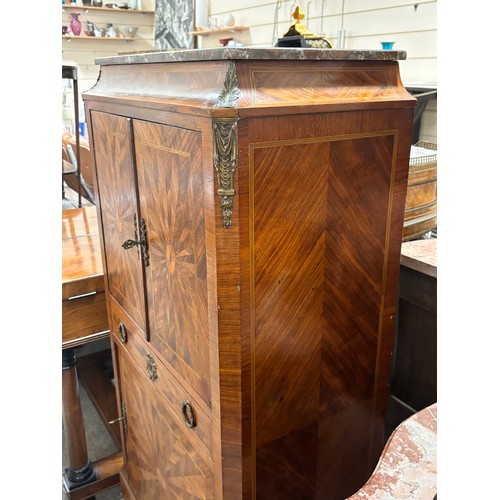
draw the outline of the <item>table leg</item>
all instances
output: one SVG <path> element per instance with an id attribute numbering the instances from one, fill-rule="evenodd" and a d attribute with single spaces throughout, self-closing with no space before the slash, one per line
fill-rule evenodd
<path id="1" fill-rule="evenodd" d="M 76 366 L 76 348 L 62 350 L 62 406 L 64 429 L 68 448 L 69 462 L 69 467 L 63 471 L 63 481 L 65 488 L 68 493 L 75 489 L 98 480 L 98 477 L 90 460 L 89 462 L 83 417 L 80 400 Z"/>

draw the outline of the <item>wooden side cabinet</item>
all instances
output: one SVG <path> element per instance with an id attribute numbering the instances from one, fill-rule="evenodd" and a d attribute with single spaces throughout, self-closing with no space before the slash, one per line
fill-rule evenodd
<path id="1" fill-rule="evenodd" d="M 399 285 L 399 298 L 390 392 L 387 414 L 387 436 L 391 434 L 399 424 L 412 415 L 435 403 L 437 398 L 437 238 L 404 242 L 402 246 Z"/>
<path id="2" fill-rule="evenodd" d="M 94 159 L 103 261 L 124 456 L 122 487 L 125 497 L 137 500 L 164 499 L 286 500 L 343 499 L 358 490 L 368 479 L 384 446 L 384 430 L 397 295 L 397 286 L 414 101 L 400 82 L 397 60 L 406 57 L 402 51 L 347 51 L 312 49 L 216 49 L 128 55 L 98 59 L 102 69 L 97 84 L 83 95 Z"/>

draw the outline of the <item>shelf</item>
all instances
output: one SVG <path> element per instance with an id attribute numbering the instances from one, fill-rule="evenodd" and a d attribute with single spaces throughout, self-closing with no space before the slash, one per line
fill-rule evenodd
<path id="1" fill-rule="evenodd" d="M 72 35 L 62 35 L 62 39 L 65 39 L 69 41 L 72 40 L 78 40 L 80 39 L 85 40 L 108 41 L 135 41 L 142 40 L 141 38 L 121 37 L 114 37 L 116 38 L 108 37 L 100 37 L 81 35 L 76 36 L 76 35 L 70 36 Z"/>
<path id="2" fill-rule="evenodd" d="M 230 27 L 226 27 L 207 30 L 192 31 L 188 33 L 191 35 L 204 36 L 221 33 L 233 32 L 247 30 L 249 26 L 234 26 Z"/>
<path id="3" fill-rule="evenodd" d="M 144 10 L 112 8 L 91 6 L 81 5 L 62 5 L 62 9 L 70 11 L 78 10 L 83 11 L 94 11 L 117 12 L 136 13 L 143 14 L 154 14 L 155 11 Z"/>

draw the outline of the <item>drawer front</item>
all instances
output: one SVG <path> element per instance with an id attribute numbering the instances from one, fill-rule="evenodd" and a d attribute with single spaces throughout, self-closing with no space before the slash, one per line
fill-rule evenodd
<path id="1" fill-rule="evenodd" d="M 63 344 L 80 339 L 99 332 L 103 332 L 109 330 L 105 295 L 104 291 L 90 295 L 62 301 L 62 338 Z"/>
<path id="2" fill-rule="evenodd" d="M 134 347 L 127 349 L 113 335 L 113 343 L 116 347 L 121 401 L 126 413 L 126 427 L 124 448 L 126 456 L 124 471 L 127 484 L 136 500 L 171 499 L 183 500 L 187 498 L 210 500 L 214 499 L 214 479 L 212 463 L 201 454 L 195 444 L 196 440 L 190 439 L 183 429 L 184 425 L 175 417 L 159 392 L 156 382 L 151 382 L 133 355 Z M 164 373 L 159 373 L 157 381 L 164 377 Z"/>
<path id="3" fill-rule="evenodd" d="M 114 341 L 118 344 L 120 349 L 126 351 L 136 370 L 142 378 L 142 384 L 147 387 L 154 401 L 155 407 L 171 420 L 175 421 L 175 425 L 179 427 L 180 431 L 192 444 L 197 453 L 211 461 L 212 439 L 212 427 L 210 410 L 198 396 L 194 397 L 187 389 L 183 387 L 172 373 L 165 365 L 156 352 L 151 349 L 151 345 L 145 342 L 142 338 L 143 334 L 138 328 L 123 312 L 116 304 L 112 303 L 112 326 L 111 330 Z M 128 374 L 125 370 L 121 375 L 120 385 L 127 383 Z"/>

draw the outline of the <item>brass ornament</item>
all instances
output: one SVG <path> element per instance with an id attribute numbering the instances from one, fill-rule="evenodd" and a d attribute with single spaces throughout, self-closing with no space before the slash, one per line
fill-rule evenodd
<path id="1" fill-rule="evenodd" d="M 220 93 L 214 106 L 216 108 L 235 108 L 238 100 L 240 96 L 240 89 L 238 88 L 238 84 L 236 70 L 236 66 L 233 60 L 229 60 L 229 67 L 224 80 L 223 88 Z"/>
<path id="2" fill-rule="evenodd" d="M 213 134 L 213 154 L 214 166 L 217 173 L 218 188 L 217 193 L 220 197 L 220 203 L 222 211 L 223 223 L 223 227 L 227 229 L 231 227 L 232 223 L 233 198 L 235 194 L 234 185 L 234 176 L 237 165 L 238 146 L 237 127 L 237 119 L 233 118 L 212 118 Z"/>
<path id="3" fill-rule="evenodd" d="M 181 406 L 181 410 L 183 419 L 186 426 L 191 429 L 195 427 L 196 425 L 196 419 L 194 413 L 194 412 L 189 401 L 184 401 Z"/>
<path id="4" fill-rule="evenodd" d="M 314 48 L 333 48 L 333 44 L 323 36 L 316 35 L 309 31 L 302 21 L 305 17 L 304 11 L 300 6 L 296 6 L 292 14 L 292 17 L 295 21 L 284 35 L 277 42 L 275 46 L 280 47 L 291 47 Z"/>
<path id="5" fill-rule="evenodd" d="M 305 25 L 301 22 L 305 17 L 304 11 L 300 6 L 296 6 L 293 12 L 292 17 L 296 20 L 294 24 L 290 27 L 288 31 L 284 36 L 291 36 L 300 35 L 305 36 L 309 35 L 315 36 L 312 32 L 308 31 Z"/>
<path id="6" fill-rule="evenodd" d="M 124 325 L 120 322 L 118 326 L 118 333 L 120 340 L 123 344 L 127 343 L 128 337 L 126 329 Z"/>

